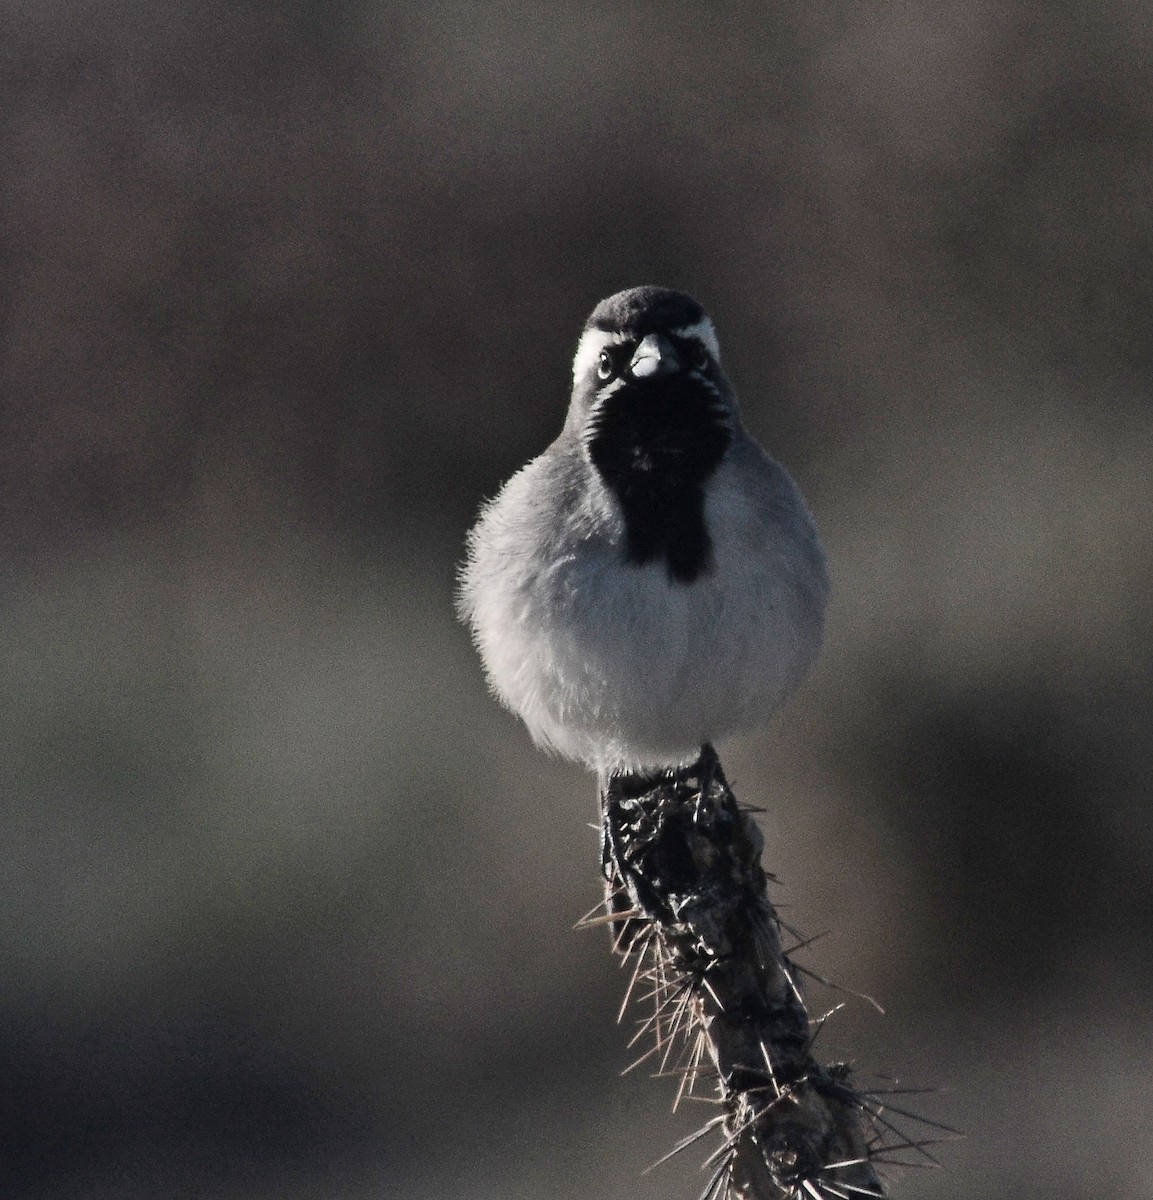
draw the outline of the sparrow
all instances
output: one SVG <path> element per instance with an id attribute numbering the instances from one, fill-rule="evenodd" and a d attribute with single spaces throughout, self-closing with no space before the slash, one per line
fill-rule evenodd
<path id="1" fill-rule="evenodd" d="M 581 332 L 573 363 L 571 397 L 563 429 L 549 447 L 515 474 L 483 509 L 469 536 L 456 599 L 459 615 L 470 628 L 492 692 L 523 721 L 539 746 L 595 769 L 602 779 L 645 778 L 713 757 L 713 742 L 764 725 L 791 696 L 809 671 L 821 646 L 828 586 L 825 555 L 812 517 L 795 482 L 742 426 L 736 396 L 723 371 L 715 327 L 697 301 L 680 291 L 646 285 L 619 292 L 597 303 Z"/>

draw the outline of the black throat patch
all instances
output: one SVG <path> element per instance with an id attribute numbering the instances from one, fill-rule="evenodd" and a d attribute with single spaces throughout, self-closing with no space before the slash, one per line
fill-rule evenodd
<path id="1" fill-rule="evenodd" d="M 603 479 L 620 501 L 626 526 L 627 560 L 639 566 L 663 558 L 670 579 L 687 585 L 712 568 L 712 547 L 704 516 L 704 488 L 709 477 L 718 466 L 731 440 L 731 431 L 719 400 L 701 382 L 682 375 L 672 378 L 631 380 L 599 403 L 585 438 L 591 460 Z"/>

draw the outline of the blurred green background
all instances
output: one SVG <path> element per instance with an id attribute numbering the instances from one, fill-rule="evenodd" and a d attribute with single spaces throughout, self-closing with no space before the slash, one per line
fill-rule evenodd
<path id="1" fill-rule="evenodd" d="M 662 5 L 44 0 L 0 5 L 0 645 L 0 1105 L 2 1194 L 15 1198 L 671 1198 L 698 1194 L 700 1151 L 640 1176 L 704 1112 L 669 1114 L 670 1085 L 626 1075 L 628 1029 L 612 1024 L 625 981 L 602 934 L 570 931 L 599 895 L 592 778 L 542 755 L 491 699 L 450 603 L 456 560 L 477 503 L 560 429 L 576 332 L 602 294 L 650 281 L 693 291 L 713 313 L 748 425 L 802 482 L 826 537 L 836 581 L 827 649 L 811 683 L 771 731 L 722 750 L 741 799 L 759 805 L 784 917 L 809 933 L 831 930 L 804 961 L 887 1006 L 885 1018 L 854 1002 L 821 1034 L 826 1055 L 945 1090 L 920 1106 L 969 1135 L 942 1152 L 948 1171 L 905 1175 L 894 1194 L 915 1198 L 1153 1196 L 1153 822 L 1150 724 L 1153 459 L 1153 11 L 1147 2 L 867 1 Z"/>

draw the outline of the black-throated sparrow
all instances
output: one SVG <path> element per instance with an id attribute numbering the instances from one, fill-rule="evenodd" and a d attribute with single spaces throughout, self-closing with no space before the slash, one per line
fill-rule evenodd
<path id="1" fill-rule="evenodd" d="M 538 744 L 598 769 L 602 778 L 684 765 L 716 739 L 763 724 L 789 698 L 810 668 L 821 644 L 827 587 L 824 553 L 802 496 L 790 476 L 746 432 L 721 364 L 713 325 L 697 302 L 679 291 L 642 286 L 618 293 L 598 303 L 584 327 L 574 359 L 572 396 L 564 428 L 552 444 L 514 476 L 483 510 L 469 538 L 458 598 L 459 613 L 470 626 L 494 694 L 522 719 Z"/>

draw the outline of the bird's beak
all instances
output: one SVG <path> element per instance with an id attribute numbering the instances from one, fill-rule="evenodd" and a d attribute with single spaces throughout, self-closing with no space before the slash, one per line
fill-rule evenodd
<path id="1" fill-rule="evenodd" d="M 629 373 L 636 378 L 653 377 L 673 373 L 680 369 L 680 363 L 675 349 L 669 339 L 660 334 L 652 333 L 643 338 L 636 350 L 629 365 Z"/>

